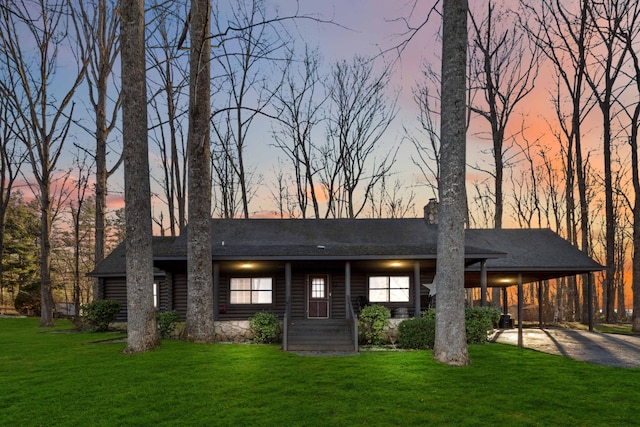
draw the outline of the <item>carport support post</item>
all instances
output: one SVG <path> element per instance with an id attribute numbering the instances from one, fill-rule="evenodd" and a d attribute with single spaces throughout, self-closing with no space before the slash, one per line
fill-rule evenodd
<path id="1" fill-rule="evenodd" d="M 420 264 L 418 260 L 414 264 L 414 317 L 417 318 L 421 317 L 421 295 L 420 272 Z"/>
<path id="2" fill-rule="evenodd" d="M 506 286 L 502 288 L 502 298 L 503 310 L 503 314 L 509 314 L 508 301 L 507 288 Z"/>
<path id="3" fill-rule="evenodd" d="M 345 315 L 345 319 L 350 319 L 351 310 L 348 308 L 351 303 L 351 264 L 347 261 L 345 264 L 345 308 L 346 306 Z"/>
<path id="4" fill-rule="evenodd" d="M 539 328 L 542 329 L 543 327 L 543 305 L 542 307 L 543 301 L 542 294 L 543 282 L 540 280 L 538 283 L 538 308 L 539 324 Z"/>
<path id="5" fill-rule="evenodd" d="M 486 307 L 487 303 L 487 277 L 486 260 L 482 260 L 481 263 L 480 279 L 481 295 L 481 307 Z"/>
<path id="6" fill-rule="evenodd" d="M 517 296 L 518 304 L 518 347 L 521 348 L 523 347 L 523 292 L 522 275 L 520 272 L 518 275 L 518 298 Z"/>
<path id="7" fill-rule="evenodd" d="M 593 273 L 588 273 L 584 276 L 587 280 L 587 284 L 588 288 L 587 290 L 588 300 L 588 323 L 589 331 L 593 332 L 594 319 L 593 316 L 594 312 L 593 303 L 593 284 L 594 282 L 593 277 Z"/>

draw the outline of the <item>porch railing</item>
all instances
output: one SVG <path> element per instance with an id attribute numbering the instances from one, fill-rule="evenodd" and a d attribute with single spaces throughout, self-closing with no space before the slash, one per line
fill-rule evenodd
<path id="1" fill-rule="evenodd" d="M 356 315 L 352 304 L 350 298 L 349 298 L 347 302 L 347 307 L 349 314 L 350 318 L 352 321 L 352 334 L 354 346 L 354 351 L 358 353 L 358 319 Z"/>

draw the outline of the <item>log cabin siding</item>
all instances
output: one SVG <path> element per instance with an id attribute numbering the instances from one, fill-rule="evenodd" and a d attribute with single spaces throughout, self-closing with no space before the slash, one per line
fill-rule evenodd
<path id="1" fill-rule="evenodd" d="M 172 309 L 177 311 L 180 315 L 180 321 L 186 321 L 187 303 L 187 277 L 186 273 L 174 273 L 173 276 L 172 286 L 173 290 L 172 294 L 173 300 L 173 305 Z"/>
<path id="2" fill-rule="evenodd" d="M 105 300 L 110 300 L 117 301 L 120 305 L 120 311 L 116 317 L 116 321 L 121 322 L 126 322 L 127 318 L 127 302 L 126 277 L 110 277 L 104 279 L 104 289 L 103 294 Z"/>
<path id="3" fill-rule="evenodd" d="M 120 322 L 127 322 L 127 298 L 126 277 L 108 277 L 99 279 L 102 281 L 102 290 L 101 292 L 104 300 L 112 300 L 118 302 L 120 305 L 120 311 L 117 315 L 115 321 Z M 162 311 L 171 310 L 170 302 L 168 297 L 168 293 L 170 288 L 164 276 L 156 276 L 154 280 L 158 287 L 158 299 L 159 305 L 156 309 Z"/>
<path id="4" fill-rule="evenodd" d="M 220 320 L 245 320 L 260 311 L 267 311 L 276 314 L 280 319 L 284 316 L 286 300 L 284 270 L 274 269 L 269 271 L 250 275 L 226 272 L 220 274 L 219 287 Z M 346 319 L 345 271 L 343 262 L 311 266 L 307 264 L 296 265 L 292 263 L 291 314 L 293 318 L 307 318 L 308 285 L 307 281 L 310 274 L 325 274 L 329 276 L 330 289 L 330 317 L 336 319 Z M 271 277 L 273 281 L 273 304 L 240 305 L 230 304 L 230 280 L 234 277 Z M 182 321 L 186 320 L 187 302 L 187 273 L 181 272 L 169 272 L 164 276 L 156 276 L 159 294 L 159 311 L 177 310 Z M 384 271 L 371 272 L 365 268 L 352 266 L 351 277 L 351 302 L 356 312 L 358 312 L 358 297 L 363 296 L 368 297 L 368 278 L 373 275 L 409 275 L 411 285 L 409 291 L 410 301 L 406 303 L 390 303 L 384 304 L 392 311 L 400 307 L 406 307 L 412 315 L 415 296 L 413 270 L 395 271 L 391 273 Z M 122 277 L 102 278 L 104 298 L 118 301 L 121 305 L 121 310 L 117 317 L 117 321 L 126 321 L 127 310 L 126 299 L 126 279 Z M 421 274 L 421 283 L 428 283 L 431 279 L 430 275 Z"/>

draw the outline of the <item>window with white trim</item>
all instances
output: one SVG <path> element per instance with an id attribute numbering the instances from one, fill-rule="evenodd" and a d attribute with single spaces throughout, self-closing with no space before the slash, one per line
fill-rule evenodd
<path id="1" fill-rule="evenodd" d="M 230 304 L 272 304 L 273 298 L 273 283 L 272 278 L 231 278 L 230 283 Z"/>
<path id="2" fill-rule="evenodd" d="M 152 294 L 153 292 L 153 305 L 155 309 L 158 309 L 159 307 L 159 292 L 158 285 L 157 283 L 153 283 Z"/>
<path id="3" fill-rule="evenodd" d="M 379 302 L 409 302 L 409 296 L 410 280 L 409 276 L 369 276 L 369 301 L 374 303 Z"/>

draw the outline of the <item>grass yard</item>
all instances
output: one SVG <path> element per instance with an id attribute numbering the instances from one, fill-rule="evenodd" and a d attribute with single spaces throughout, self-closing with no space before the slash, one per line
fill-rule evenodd
<path id="1" fill-rule="evenodd" d="M 234 426 L 387 426 L 400 425 L 611 426 L 637 424 L 640 399 L 640 370 L 602 367 L 500 344 L 471 346 L 472 365 L 460 369 L 435 363 L 428 351 L 367 351 L 355 356 L 317 357 L 283 353 L 278 346 L 256 345 L 200 345 L 166 340 L 156 351 L 134 356 L 122 354 L 124 342 L 96 343 L 122 335 L 74 333 L 70 331 L 70 324 L 63 321 L 53 330 L 38 328 L 38 319 L 17 319 L 1 318 L 0 323 L 0 424 L 14 426 L 86 426 L 145 425 Z"/>

